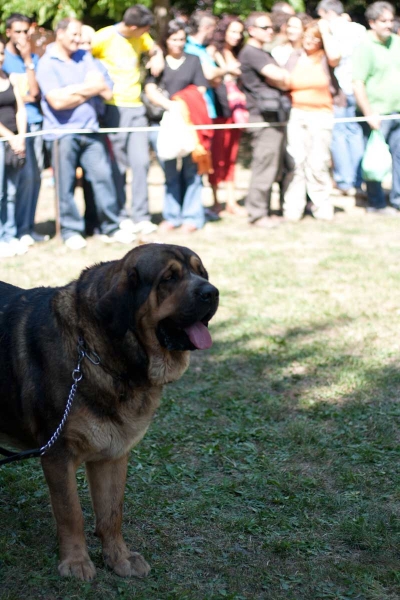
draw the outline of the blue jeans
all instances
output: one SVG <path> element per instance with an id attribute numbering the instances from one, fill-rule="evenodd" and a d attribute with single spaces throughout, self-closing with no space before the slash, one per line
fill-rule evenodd
<path id="1" fill-rule="evenodd" d="M 159 130 L 155 127 L 159 127 L 159 123 L 149 123 L 150 126 L 153 127 L 153 130 L 148 132 L 148 139 L 150 146 L 155 153 L 157 153 L 157 144 L 158 132 Z M 159 161 L 160 165 L 162 164 L 158 156 L 157 157 L 158 162 Z"/>
<path id="2" fill-rule="evenodd" d="M 392 187 L 390 195 L 390 203 L 400 210 L 400 120 L 382 120 L 380 128 L 389 147 L 392 158 Z M 375 181 L 366 181 L 368 200 L 369 205 L 374 208 L 384 208 L 386 204 L 385 194 L 382 188 L 381 182 Z M 367 143 L 371 130 L 367 123 L 363 121 L 362 126 L 364 137 L 364 142 Z"/>
<path id="3" fill-rule="evenodd" d="M 333 174 L 337 187 L 342 190 L 347 190 L 353 187 L 359 188 L 362 182 L 361 169 L 361 163 L 364 151 L 364 144 L 362 126 L 357 122 L 348 122 L 344 123 L 335 123 L 332 134 L 331 151 L 333 163 Z M 334 117 L 341 118 L 354 117 L 356 114 L 356 104 L 354 95 L 347 95 L 347 107 L 334 107 Z"/>
<path id="4" fill-rule="evenodd" d="M 17 228 L 15 218 L 15 211 L 16 193 L 18 182 L 20 175 L 20 169 L 5 165 L 5 160 L 4 151 L 5 143 L 0 141 L 0 241 L 7 242 L 16 237 L 17 233 Z"/>
<path id="5" fill-rule="evenodd" d="M 165 182 L 165 196 L 163 210 L 163 218 L 177 227 L 185 223 L 194 225 L 197 229 L 201 229 L 204 225 L 205 217 L 202 201 L 202 181 L 201 177 L 197 172 L 197 166 L 193 161 L 190 154 L 181 159 L 182 164 L 180 170 L 178 170 L 178 160 L 169 160 L 164 162 Z"/>
<path id="6" fill-rule="evenodd" d="M 202 181 L 201 176 L 197 174 L 197 165 L 192 161 L 191 154 L 181 159 L 182 163 L 181 169 L 178 171 L 178 160 L 163 161 L 158 158 L 159 163 L 163 170 L 165 175 L 165 193 L 163 209 L 163 218 L 177 227 L 185 223 L 193 224 L 198 229 L 203 228 L 205 220 L 204 208 L 202 202 Z M 148 132 L 148 138 L 151 146 L 156 152 L 157 146 L 158 128 Z"/>
<path id="7" fill-rule="evenodd" d="M 72 134 L 61 137 L 58 141 L 59 166 L 54 165 L 57 170 L 61 233 L 64 241 L 75 234 L 84 234 L 84 220 L 78 210 L 74 197 L 76 167 L 81 166 L 85 173 L 86 178 L 92 186 L 101 233 L 108 235 L 117 229 L 119 224 L 116 194 L 112 177 L 110 159 L 100 135 L 96 134 L 87 135 L 81 134 Z M 55 152 L 53 151 L 53 163 L 55 160 Z"/>
<path id="8" fill-rule="evenodd" d="M 15 215 L 17 226 L 17 232 L 18 238 L 33 232 L 35 215 L 41 184 L 41 174 L 44 162 L 43 141 L 42 135 L 37 137 L 26 138 L 26 162 L 20 174 L 17 191 L 17 197 L 15 211 Z M 28 125 L 28 132 L 40 131 L 42 127 L 40 123 Z"/>

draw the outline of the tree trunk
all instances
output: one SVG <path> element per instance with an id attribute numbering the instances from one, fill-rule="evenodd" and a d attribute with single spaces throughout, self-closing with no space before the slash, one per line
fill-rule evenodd
<path id="1" fill-rule="evenodd" d="M 157 41 L 161 38 L 165 32 L 166 26 L 170 18 L 170 9 L 171 7 L 170 0 L 153 0 L 153 5 L 152 9 L 155 16 L 155 25 L 157 36 Z"/>

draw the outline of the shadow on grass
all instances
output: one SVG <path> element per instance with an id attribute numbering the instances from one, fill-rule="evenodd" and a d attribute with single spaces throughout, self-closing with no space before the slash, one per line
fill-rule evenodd
<path id="1" fill-rule="evenodd" d="M 127 486 L 125 532 L 144 552 L 154 567 L 153 576 L 145 582 L 135 583 L 135 598 L 199 599 L 224 597 L 257 599 L 366 598 L 395 599 L 398 582 L 398 546 L 399 542 L 398 493 L 394 484 L 400 475 L 398 434 L 400 375 L 396 364 L 374 365 L 371 357 L 349 351 L 341 338 L 328 345 L 330 332 L 351 325 L 353 319 L 345 317 L 285 329 L 278 335 L 263 334 L 255 325 L 252 332 L 230 335 L 229 343 L 218 340 L 208 353 L 193 353 L 191 369 L 180 381 L 165 390 L 163 403 L 145 440 L 132 452 Z M 103 571 L 98 543 L 89 535 L 89 548 L 99 570 L 100 588 L 55 580 L 55 539 L 44 480 L 38 464 L 28 463 L 0 471 L 0 508 L 5 515 L 0 534 L 0 569 L 7 590 L 27 588 L 26 598 L 39 586 L 45 599 L 69 590 L 84 598 L 106 598 L 115 595 L 115 577 Z M 87 525 L 90 532 L 92 519 L 85 481 L 80 472 L 79 479 Z M 26 563 L 37 579 L 27 586 L 18 569 Z M 233 324 L 229 321 L 213 325 L 214 336 L 220 339 Z M 118 581 L 118 595 L 129 597 L 131 584 Z"/>
<path id="2" fill-rule="evenodd" d="M 258 325 L 255 331 L 242 333 L 229 340 L 229 344 L 217 341 L 209 354 L 194 354 L 192 362 L 200 368 L 221 376 L 225 370 L 229 376 L 223 379 L 225 384 L 232 382 L 236 392 L 250 399 L 254 391 L 260 389 L 260 385 L 285 395 L 292 386 L 300 386 L 303 393 L 314 392 L 322 386 L 327 388 L 337 386 L 330 396 L 327 392 L 319 400 L 329 402 L 339 406 L 352 402 L 378 402 L 389 395 L 389 401 L 397 402 L 397 397 L 400 387 L 400 356 L 393 358 L 390 364 L 382 365 L 369 354 L 365 355 L 361 349 L 347 348 L 337 331 L 343 328 L 349 328 L 356 319 L 346 315 L 332 319 L 328 319 L 295 327 L 282 328 L 279 334 L 261 333 Z M 213 324 L 213 337 L 223 336 L 227 329 L 232 329 L 232 322 L 228 321 Z M 293 409 L 298 407 L 298 400 L 289 393 L 289 403 Z M 330 344 L 331 333 L 335 329 L 337 341 Z M 340 394 L 341 380 L 347 392 Z M 253 387 L 248 387 L 249 380 L 253 381 Z M 307 405 L 300 405 L 303 410 Z"/>

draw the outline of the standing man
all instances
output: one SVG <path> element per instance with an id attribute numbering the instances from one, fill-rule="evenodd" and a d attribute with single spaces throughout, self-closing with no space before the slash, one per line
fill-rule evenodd
<path id="1" fill-rule="evenodd" d="M 265 49 L 270 51 L 277 46 L 287 43 L 287 23 L 291 16 L 295 16 L 296 12 L 292 6 L 288 3 L 279 1 L 273 4 L 271 8 L 271 19 L 274 26 L 275 35 L 272 44 L 267 44 Z"/>
<path id="2" fill-rule="evenodd" d="M 352 87 L 353 55 L 354 51 L 366 34 L 365 27 L 357 23 L 349 21 L 342 16 L 344 11 L 342 2 L 338 0 L 321 0 L 317 6 L 317 12 L 320 17 L 328 22 L 333 38 L 340 49 L 341 57 L 339 64 L 335 69 L 335 74 L 340 86 L 346 97 L 347 105 L 343 107 L 334 104 L 334 118 L 350 118 L 356 116 L 356 103 Z M 351 195 L 360 191 L 362 181 L 361 174 L 361 163 L 364 152 L 364 144 L 362 128 L 359 122 L 334 123 L 332 134 L 331 151 L 333 163 L 333 174 L 337 189 L 345 195 Z"/>
<path id="3" fill-rule="evenodd" d="M 60 206 L 61 233 L 66 246 L 73 251 L 86 247 L 86 241 L 82 235 L 84 231 L 84 220 L 77 208 L 74 197 L 76 169 L 80 165 L 92 187 L 102 241 L 111 242 L 131 243 L 135 236 L 129 232 L 120 230 L 115 189 L 112 179 L 111 165 L 102 137 L 96 132 L 99 128 L 98 117 L 96 110 L 96 97 L 100 96 L 105 99 L 110 99 L 112 94 L 90 53 L 79 49 L 82 22 L 71 18 L 60 20 L 55 29 L 56 41 L 48 47 L 39 62 L 37 77 L 42 94 L 42 105 L 45 129 L 61 129 L 58 134 L 48 134 L 45 139 L 54 140 L 57 136 L 60 161 L 56 167 Z M 88 129 L 94 132 L 89 134 L 71 133 L 78 129 Z"/>
<path id="4" fill-rule="evenodd" d="M 252 12 L 245 22 L 249 37 L 247 44 L 241 50 L 238 58 L 241 65 L 242 74 L 241 79 L 246 97 L 251 122 L 264 122 L 278 123 L 269 127 L 249 129 L 252 147 L 251 178 L 249 190 L 245 203 L 251 225 L 266 229 L 275 226 L 276 222 L 272 221 L 269 216 L 269 211 L 272 186 L 277 177 L 282 161 L 286 131 L 286 127 L 279 125 L 279 121 L 287 121 L 288 111 L 281 90 L 288 89 L 289 79 L 289 73 L 279 67 L 271 55 L 263 50 L 264 45 L 271 42 L 273 38 L 273 28 L 271 19 L 269 14 L 261 12 Z"/>
<path id="5" fill-rule="evenodd" d="M 106 101 L 105 125 L 110 128 L 141 127 L 148 125 L 145 108 L 141 100 L 140 61 L 143 54 L 149 54 L 150 58 L 149 65 L 153 75 L 157 76 L 163 70 L 164 62 L 162 51 L 154 42 L 148 32 L 154 21 L 154 17 L 149 9 L 139 4 L 126 9 L 122 22 L 101 29 L 95 34 L 92 44 L 92 52 L 94 57 L 101 60 L 114 83 L 112 98 Z M 114 176 L 121 219 L 121 228 L 137 233 L 149 234 L 158 228 L 150 221 L 147 179 L 149 164 L 149 149 L 148 134 L 144 132 L 120 132 L 109 134 L 114 155 Z M 131 201 L 131 218 L 128 218 L 125 207 L 126 203 L 125 185 L 127 167 L 132 170 Z"/>
<path id="6" fill-rule="evenodd" d="M 43 117 L 40 110 L 40 92 L 36 77 L 36 72 L 38 61 L 38 56 L 32 53 L 29 38 L 30 20 L 27 16 L 14 12 L 6 21 L 6 33 L 8 40 L 5 50 L 3 69 L 7 74 L 13 73 L 26 108 L 27 114 L 27 133 L 41 131 Z M 50 237 L 40 235 L 34 231 L 34 222 L 41 182 L 41 174 L 43 167 L 43 141 L 41 136 L 26 138 L 26 162 L 20 174 L 16 195 L 16 214 L 17 236 L 25 246 L 30 246 L 37 242 L 47 241 Z"/>
<path id="7" fill-rule="evenodd" d="M 284 13 L 290 16 L 294 16 L 296 13 L 295 9 L 292 7 L 290 3 L 281 1 L 276 1 L 278 2 L 274 2 L 271 8 L 271 13 L 274 14 L 281 12 L 279 13 Z"/>
<path id="8" fill-rule="evenodd" d="M 367 9 L 365 15 L 370 27 L 365 37 L 355 50 L 353 58 L 353 83 L 354 93 L 359 109 L 367 118 L 367 122 L 363 124 L 364 137 L 367 141 L 371 130 L 381 130 L 388 144 L 392 157 L 392 188 L 390 196 L 391 207 L 387 205 L 380 181 L 367 181 L 368 204 L 367 212 L 385 215 L 395 215 L 400 209 L 400 120 L 381 120 L 380 115 L 388 115 L 400 112 L 400 87 L 398 83 L 400 68 L 400 37 L 392 33 L 395 9 L 389 2 L 379 1 L 370 5 Z"/>

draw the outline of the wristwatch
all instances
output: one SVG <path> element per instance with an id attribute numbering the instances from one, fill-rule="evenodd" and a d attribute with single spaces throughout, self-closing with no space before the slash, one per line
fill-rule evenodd
<path id="1" fill-rule="evenodd" d="M 33 62 L 30 63 L 26 65 L 26 69 L 31 70 L 35 70 L 35 66 Z"/>

